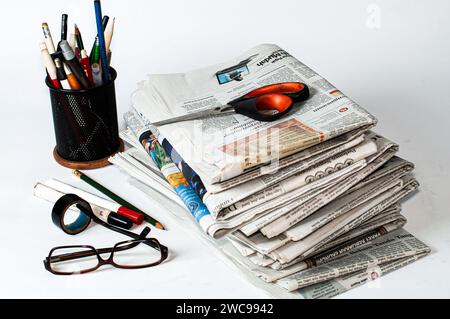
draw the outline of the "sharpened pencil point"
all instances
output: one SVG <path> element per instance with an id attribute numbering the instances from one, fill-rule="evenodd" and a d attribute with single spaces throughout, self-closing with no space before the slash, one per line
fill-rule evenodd
<path id="1" fill-rule="evenodd" d="M 160 223 L 158 221 L 155 225 L 156 228 L 163 230 L 165 230 L 164 226 Z"/>

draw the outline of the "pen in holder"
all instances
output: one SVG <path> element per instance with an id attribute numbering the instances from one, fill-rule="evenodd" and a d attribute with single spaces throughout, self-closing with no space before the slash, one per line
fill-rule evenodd
<path id="1" fill-rule="evenodd" d="M 56 145 L 53 152 L 54 159 L 61 165 L 73 169 L 93 169 L 108 165 L 108 158 L 115 153 L 123 150 L 123 143 L 119 137 L 114 82 L 118 73 L 110 67 L 110 74 L 111 80 L 104 84 L 93 88 L 78 90 L 70 90 L 56 89 L 48 76 L 45 83 L 49 86 L 56 141 Z"/>

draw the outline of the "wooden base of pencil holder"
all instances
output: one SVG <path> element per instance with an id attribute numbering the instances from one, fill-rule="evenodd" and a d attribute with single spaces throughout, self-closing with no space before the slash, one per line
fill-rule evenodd
<path id="1" fill-rule="evenodd" d="M 110 165 L 108 158 L 119 152 L 122 152 L 124 149 L 124 143 L 120 138 L 119 142 L 120 144 L 118 150 L 112 154 L 104 158 L 98 160 L 82 162 L 76 162 L 67 160 L 63 158 L 58 154 L 56 146 L 53 151 L 53 156 L 56 162 L 61 165 L 68 168 L 73 169 L 85 170 L 101 168 Z"/>

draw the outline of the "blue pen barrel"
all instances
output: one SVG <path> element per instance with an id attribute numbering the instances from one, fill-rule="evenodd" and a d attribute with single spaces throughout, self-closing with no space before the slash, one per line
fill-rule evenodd
<path id="1" fill-rule="evenodd" d="M 52 110 L 56 142 L 54 153 L 55 159 L 64 166 L 58 158 L 71 162 L 86 163 L 106 159 L 119 150 L 121 144 L 118 132 L 118 128 L 116 102 L 114 81 L 117 75 L 116 71 L 110 67 L 111 80 L 100 86 L 88 89 L 78 90 L 68 90 L 56 89 L 53 87 L 49 78 L 46 79 L 46 83 L 49 88 Z M 85 168 L 96 168 L 94 167 L 82 167 Z"/>

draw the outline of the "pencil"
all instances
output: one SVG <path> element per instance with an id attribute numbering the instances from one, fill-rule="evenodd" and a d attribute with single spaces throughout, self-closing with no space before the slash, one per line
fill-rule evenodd
<path id="1" fill-rule="evenodd" d="M 114 17 L 110 26 L 109 30 L 105 35 L 105 43 L 107 55 L 110 51 L 110 47 L 114 31 L 115 19 Z"/>
<path id="2" fill-rule="evenodd" d="M 165 230 L 164 226 L 158 221 L 131 204 L 116 194 L 112 192 L 103 186 L 86 175 L 78 170 L 73 170 L 72 173 L 77 177 L 88 184 L 118 203 L 123 206 L 140 213 L 144 215 L 144 220 L 151 224 L 159 229 Z"/>

